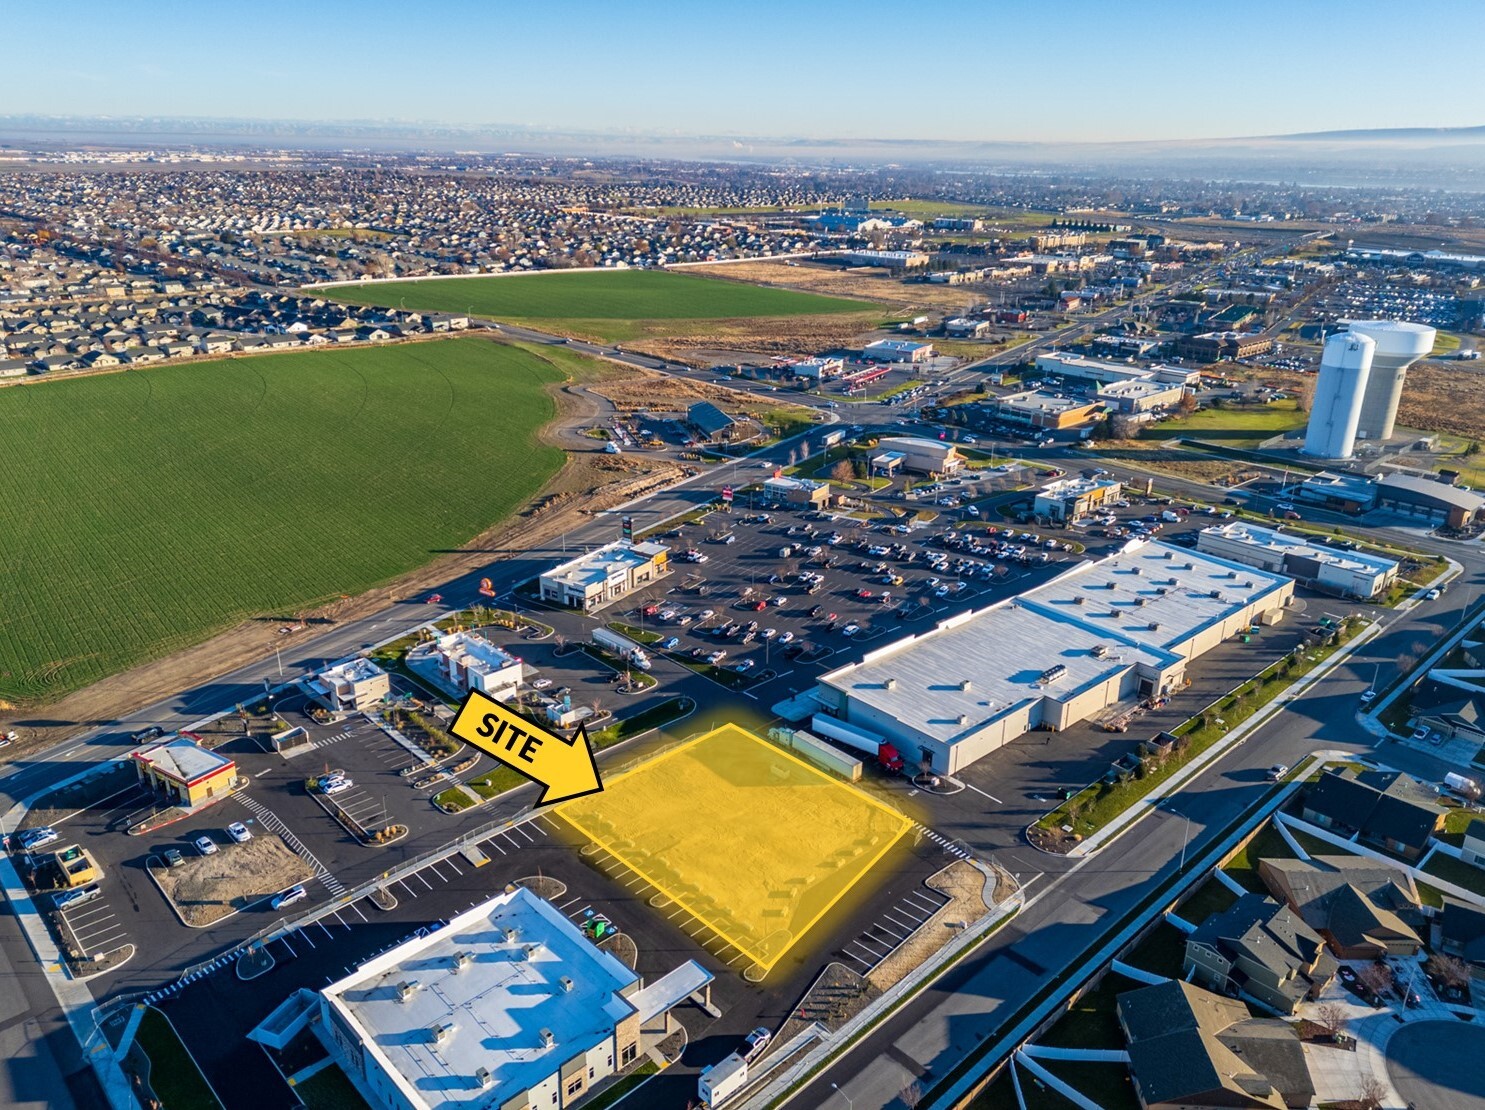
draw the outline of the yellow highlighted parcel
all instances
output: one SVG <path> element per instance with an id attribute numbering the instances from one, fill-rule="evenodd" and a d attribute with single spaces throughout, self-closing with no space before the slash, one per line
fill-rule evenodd
<path id="1" fill-rule="evenodd" d="M 580 833 L 632 870 L 762 968 L 767 971 L 870 871 L 912 824 L 904 815 L 739 727 L 729 723 L 605 782 L 603 792 L 567 802 L 556 811 Z"/>

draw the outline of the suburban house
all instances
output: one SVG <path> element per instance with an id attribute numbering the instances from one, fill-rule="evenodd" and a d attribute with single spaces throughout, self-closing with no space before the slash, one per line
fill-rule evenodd
<path id="1" fill-rule="evenodd" d="M 1353 855 L 1315 856 L 1307 861 L 1284 858 L 1261 859 L 1257 873 L 1272 895 L 1293 910 L 1326 940 L 1338 959 L 1376 959 L 1387 955 L 1416 956 L 1424 943 L 1407 919 L 1419 913 L 1419 900 L 1412 878 L 1401 869 Z"/>
<path id="2" fill-rule="evenodd" d="M 1118 1020 L 1128 1043 L 1130 1068 L 1139 1104 L 1147 1110 L 1184 1110 L 1189 1107 L 1293 1108 L 1308 1107 L 1316 1093 L 1305 1058 L 1304 1049 L 1293 1026 L 1279 1019 L 1253 1018 L 1243 1003 L 1180 981 L 1169 981 L 1119 995 Z"/>
<path id="3" fill-rule="evenodd" d="M 1485 818 L 1475 818 L 1468 826 L 1465 831 L 1461 848 L 1461 858 L 1466 862 L 1476 866 L 1485 867 Z"/>
<path id="4" fill-rule="evenodd" d="M 1442 673 L 1435 669 L 1415 688 L 1411 704 L 1413 721 L 1448 739 L 1457 739 L 1485 745 L 1485 690 L 1478 685 L 1485 676 L 1476 677 L 1468 685 L 1454 674 Z"/>
<path id="5" fill-rule="evenodd" d="M 1472 976 L 1476 979 L 1485 979 L 1485 910 L 1445 896 L 1441 925 L 1441 935 L 1439 950 L 1446 954 L 1462 959 L 1469 964 Z"/>
<path id="6" fill-rule="evenodd" d="M 1183 972 L 1190 981 L 1222 993 L 1238 992 L 1281 1014 L 1292 1014 L 1301 1002 L 1316 997 L 1335 976 L 1338 964 L 1321 938 L 1296 912 L 1264 895 L 1248 892 L 1225 911 L 1210 917 L 1187 937 Z"/>
<path id="7" fill-rule="evenodd" d="M 1446 812 L 1432 793 L 1399 771 L 1366 771 L 1356 774 L 1349 771 L 1328 770 L 1304 792 L 1301 815 L 1305 821 L 1348 837 L 1354 834 L 1359 842 L 1397 854 L 1410 861 L 1417 861 L 1427 849 L 1432 835 L 1441 829 Z"/>

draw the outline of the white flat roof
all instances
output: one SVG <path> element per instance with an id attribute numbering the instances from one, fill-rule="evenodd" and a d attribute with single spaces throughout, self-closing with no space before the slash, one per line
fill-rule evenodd
<path id="1" fill-rule="evenodd" d="M 1398 566 L 1396 561 L 1379 556 L 1333 548 L 1312 542 L 1293 534 L 1238 522 L 1209 526 L 1201 531 L 1232 542 L 1281 554 L 1288 554 L 1315 559 L 1321 562 L 1351 571 L 1375 574 L 1388 572 Z"/>
<path id="2" fill-rule="evenodd" d="M 1121 487 L 1123 482 L 1114 478 L 1085 478 L 1080 477 L 1054 480 L 1037 491 L 1036 496 L 1061 499 L 1076 498 L 1097 490 Z"/>
<path id="3" fill-rule="evenodd" d="M 387 673 L 372 660 L 362 657 L 357 657 L 326 669 L 317 676 L 321 680 L 333 683 L 348 682 L 356 683 L 381 676 Z"/>
<path id="4" fill-rule="evenodd" d="M 1096 402 L 1078 398 L 1062 396 L 1043 390 L 1029 390 L 1001 396 L 998 400 L 1002 406 L 1024 411 L 1031 411 L 1047 413 L 1057 413 L 1076 408 L 1088 407 Z"/>
<path id="5" fill-rule="evenodd" d="M 1179 383 L 1163 382 L 1147 379 L 1131 379 L 1101 384 L 1098 391 L 1099 395 L 1123 396 L 1137 396 L 1174 391 L 1181 388 Z"/>
<path id="6" fill-rule="evenodd" d="M 1095 630 L 1071 618 L 1025 605 L 1025 598 L 1013 598 L 982 610 L 959 615 L 914 638 L 905 639 L 867 655 L 861 663 L 824 675 L 820 680 L 944 743 L 952 743 L 1027 704 L 1046 698 L 1062 702 L 1141 663 L 1158 671 L 1179 662 L 1179 656 L 1133 644 L 1117 630 Z M 1041 686 L 1040 675 L 1060 664 L 1067 672 L 1057 680 Z M 1109 650 L 1103 658 L 1094 657 L 1092 650 L 1101 645 Z"/>
<path id="7" fill-rule="evenodd" d="M 1051 612 L 1070 614 L 1097 627 L 1129 625 L 1128 634 L 1142 643 L 1168 651 L 1253 601 L 1285 587 L 1292 579 L 1219 557 L 1154 541 L 1134 541 L 1118 552 L 1096 562 L 1085 562 L 1025 595 L 1028 601 Z"/>
<path id="8" fill-rule="evenodd" d="M 633 543 L 619 541 L 579 556 L 547 571 L 541 577 L 572 587 L 585 588 L 604 583 L 616 574 L 627 573 L 628 569 L 646 564 L 657 554 L 668 550 L 665 545 L 647 542 Z"/>
<path id="9" fill-rule="evenodd" d="M 889 450 L 900 449 L 909 452 L 916 451 L 920 452 L 929 451 L 936 453 L 952 453 L 956 448 L 955 443 L 918 437 L 884 437 L 879 440 L 878 447 Z"/>
<path id="10" fill-rule="evenodd" d="M 593 946 L 561 912 L 525 888 L 514 888 L 460 914 L 442 928 L 382 953 L 321 992 L 361 1039 L 363 1046 L 415 1107 L 496 1107 L 556 1072 L 562 1063 L 606 1041 L 635 1007 L 622 993 L 638 983 L 638 976 L 612 956 Z M 490 1071 L 492 1083 L 482 1091 L 474 1076 L 480 1067 Z M 399 998 L 398 984 L 415 981 L 418 985 L 405 1002 Z M 430 1030 L 451 1023 L 454 1029 L 438 1044 Z M 469 955 L 468 965 L 456 971 L 455 954 Z M 543 1045 L 542 1030 L 553 1033 L 553 1046 Z M 515 940 L 507 939 L 507 929 L 517 930 Z"/>

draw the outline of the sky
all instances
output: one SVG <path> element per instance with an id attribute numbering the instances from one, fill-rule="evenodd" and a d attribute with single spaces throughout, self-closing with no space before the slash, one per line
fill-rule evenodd
<path id="1" fill-rule="evenodd" d="M 1485 0 L 937 0 L 747 0 L 609 0 L 418 0 L 258 0 L 248 3 L 172 0 L 9 0 L 4 6 L 5 59 L 0 66 L 0 114 L 163 116 L 509 124 L 564 130 L 776 137 L 1060 141 L 1203 138 L 1362 128 L 1485 125 L 1485 68 L 1472 56 L 1485 38 Z"/>

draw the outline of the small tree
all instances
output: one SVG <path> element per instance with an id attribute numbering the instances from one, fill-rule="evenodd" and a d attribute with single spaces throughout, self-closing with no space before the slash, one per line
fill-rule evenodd
<path id="1" fill-rule="evenodd" d="M 1179 413 L 1183 416 L 1189 416 L 1195 412 L 1198 408 L 1198 402 L 1194 393 L 1189 391 L 1183 391 L 1182 395 L 1177 405 Z"/>
<path id="2" fill-rule="evenodd" d="M 1381 1110 L 1388 1092 L 1386 1086 L 1380 1079 L 1373 1075 L 1368 1075 L 1362 1079 L 1359 1089 L 1357 1103 L 1364 1110 Z"/>
<path id="3" fill-rule="evenodd" d="M 855 465 L 848 459 L 842 459 L 835 463 L 830 472 L 832 478 L 837 482 L 842 484 L 852 481 L 855 477 Z"/>
<path id="4" fill-rule="evenodd" d="M 1329 1032 L 1334 1039 L 1339 1039 L 1348 1025 L 1349 1019 L 1343 1006 L 1336 1002 L 1329 1002 L 1320 1006 L 1316 1012 L 1316 1021 Z"/>
<path id="5" fill-rule="evenodd" d="M 1447 987 L 1463 990 L 1467 988 L 1470 981 L 1470 971 L 1468 965 L 1459 958 L 1443 954 L 1430 955 L 1426 966 L 1428 973 L 1439 980 Z"/>
<path id="6" fill-rule="evenodd" d="M 1379 998 L 1386 994 L 1392 987 L 1394 979 L 1393 972 L 1388 964 L 1374 962 L 1360 967 L 1357 973 L 1359 981 L 1373 996 Z"/>

